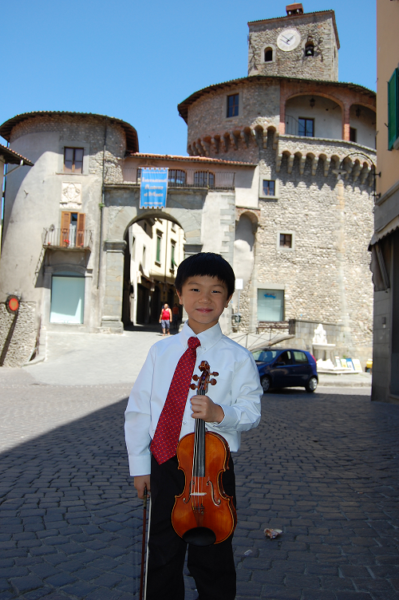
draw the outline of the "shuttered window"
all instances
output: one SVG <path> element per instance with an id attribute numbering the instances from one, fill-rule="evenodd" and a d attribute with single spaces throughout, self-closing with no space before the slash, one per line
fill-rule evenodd
<path id="1" fill-rule="evenodd" d="M 399 84 L 399 71 L 397 67 L 394 71 L 392 76 L 388 83 L 388 149 L 392 150 L 395 142 L 399 136 L 398 102 L 399 98 L 398 90 Z"/>
<path id="2" fill-rule="evenodd" d="M 83 173 L 83 161 L 84 149 L 80 148 L 75 148 L 65 147 L 64 152 L 64 172 Z"/>
<path id="3" fill-rule="evenodd" d="M 61 247 L 66 247 L 75 248 L 84 247 L 85 243 L 85 214 L 65 211 L 61 212 L 61 221 L 60 244 Z"/>

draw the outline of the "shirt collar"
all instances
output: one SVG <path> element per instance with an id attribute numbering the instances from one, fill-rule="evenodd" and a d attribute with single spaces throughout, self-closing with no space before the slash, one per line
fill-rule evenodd
<path id="1" fill-rule="evenodd" d="M 182 330 L 179 335 L 182 343 L 186 349 L 188 345 L 188 339 L 191 337 L 198 337 L 201 343 L 200 349 L 203 351 L 208 350 L 218 342 L 221 338 L 223 334 L 222 333 L 219 323 L 216 324 L 211 328 L 197 335 L 195 334 L 189 326 L 187 320 L 184 325 Z"/>

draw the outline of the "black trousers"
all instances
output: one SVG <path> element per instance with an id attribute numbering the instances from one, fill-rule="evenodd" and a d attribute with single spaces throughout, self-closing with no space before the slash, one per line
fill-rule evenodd
<path id="1" fill-rule="evenodd" d="M 184 588 L 183 569 L 187 545 L 174 531 L 171 521 L 171 515 L 176 495 L 182 494 L 184 486 L 184 473 L 178 469 L 177 457 L 173 458 L 160 466 L 152 456 L 151 467 L 151 500 L 152 504 L 149 549 L 149 560 L 147 584 L 147 600 L 184 600 Z M 188 568 L 195 581 L 200 600 L 234 600 L 236 593 L 236 577 L 232 546 L 232 535 L 226 540 L 219 544 L 203 547 L 188 544 Z M 229 469 L 223 474 L 223 484 L 226 494 L 233 496 L 235 505 L 235 479 L 233 462 L 230 457 Z"/>

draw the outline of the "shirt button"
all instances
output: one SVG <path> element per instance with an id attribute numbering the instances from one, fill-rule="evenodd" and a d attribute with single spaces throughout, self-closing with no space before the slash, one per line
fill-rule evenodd
<path id="1" fill-rule="evenodd" d="M 188 421 L 184 420 L 182 422 L 184 425 L 188 423 L 186 422 Z"/>

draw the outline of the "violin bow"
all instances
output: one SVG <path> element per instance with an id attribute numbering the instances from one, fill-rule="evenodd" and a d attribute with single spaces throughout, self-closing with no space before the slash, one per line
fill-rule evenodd
<path id="1" fill-rule="evenodd" d="M 147 594 L 147 586 L 148 572 L 149 550 L 149 542 L 150 530 L 151 518 L 152 500 L 151 495 L 150 493 L 149 508 L 148 524 L 147 541 L 146 563 L 145 573 L 145 577 L 144 596 L 144 600 L 146 600 Z"/>
<path id="2" fill-rule="evenodd" d="M 147 488 L 145 485 L 143 500 L 143 526 L 142 543 L 141 566 L 140 591 L 139 600 L 146 600 L 147 584 L 148 563 L 149 553 L 149 545 L 148 547 L 149 539 L 150 528 L 151 508 L 151 494 L 150 497 L 149 515 L 148 522 L 148 526 L 147 541 L 146 538 L 146 532 L 147 510 L 147 505 L 148 495 Z M 144 557 L 146 554 L 145 569 L 145 577 L 144 574 Z M 144 592 L 144 598 L 143 595 L 143 590 Z"/>

